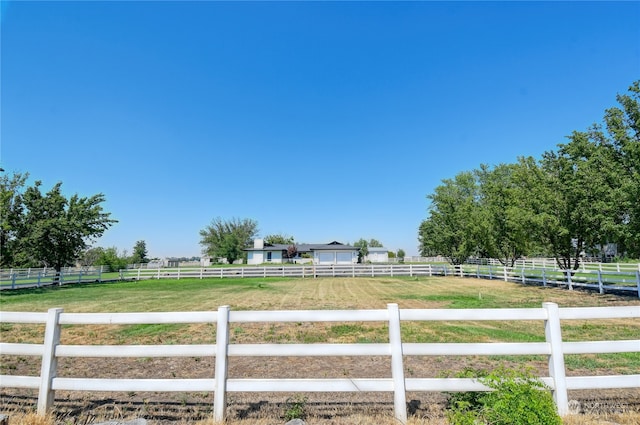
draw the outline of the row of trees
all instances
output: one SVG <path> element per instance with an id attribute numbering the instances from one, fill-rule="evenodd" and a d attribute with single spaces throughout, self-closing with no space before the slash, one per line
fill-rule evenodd
<path id="1" fill-rule="evenodd" d="M 637 80 L 629 89 L 629 93 L 616 96 L 620 105 L 606 110 L 602 124 L 595 124 L 585 131 L 575 131 L 568 138 L 568 142 L 558 145 L 557 151 L 545 152 L 539 161 L 531 157 L 519 158 L 515 164 L 502 164 L 492 167 L 481 165 L 478 169 L 460 173 L 451 179 L 446 179 L 427 197 L 431 202 L 428 216 L 420 225 L 418 235 L 422 255 L 445 255 L 453 264 L 460 264 L 471 256 L 498 258 L 504 265 L 512 265 L 520 257 L 534 255 L 554 256 L 561 268 L 576 269 L 582 254 L 603 256 L 606 244 L 615 243 L 619 252 L 635 258 L 640 256 L 640 84 Z"/>
<path id="2" fill-rule="evenodd" d="M 120 253 L 116 247 L 102 248 L 104 247 L 93 247 L 86 250 L 79 259 L 81 266 L 107 266 L 110 271 L 117 271 L 125 268 L 130 264 L 144 264 L 149 262 L 148 254 L 145 240 L 140 240 L 135 243 L 131 256 L 126 250 Z"/>
<path id="3" fill-rule="evenodd" d="M 104 195 L 99 194 L 88 197 L 81 197 L 76 194 L 68 198 L 62 194 L 61 183 L 57 183 L 46 194 L 41 191 L 41 182 L 37 181 L 31 186 L 27 186 L 28 174 L 14 173 L 10 176 L 3 174 L 0 178 L 0 267 L 52 267 L 59 271 L 66 266 L 73 265 L 94 239 L 98 238 L 117 221 L 111 218 L 109 213 L 103 211 L 102 204 L 105 200 Z"/>

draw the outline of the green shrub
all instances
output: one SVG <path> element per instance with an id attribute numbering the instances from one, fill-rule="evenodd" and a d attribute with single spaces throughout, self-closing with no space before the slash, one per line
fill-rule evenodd
<path id="1" fill-rule="evenodd" d="M 557 412 L 556 407 L 548 387 L 533 375 L 530 370 L 516 370 L 501 367 L 489 373 L 482 371 L 476 371 L 466 370 L 457 376 L 467 378 L 472 377 L 494 390 L 489 392 L 477 392 L 455 393 L 450 395 L 447 408 L 447 418 L 452 425 L 476 425 L 480 424 L 503 425 L 561 425 L 562 421 Z"/>

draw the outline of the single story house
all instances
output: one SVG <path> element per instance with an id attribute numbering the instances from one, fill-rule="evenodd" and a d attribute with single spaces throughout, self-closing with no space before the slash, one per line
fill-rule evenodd
<path id="1" fill-rule="evenodd" d="M 317 265 L 333 265 L 353 264 L 357 263 L 359 248 L 348 245 L 335 241 L 325 244 L 294 244 L 296 248 L 296 253 L 292 258 L 288 258 L 288 250 L 291 245 L 285 244 L 265 244 L 262 239 L 255 239 L 253 248 L 246 248 L 247 256 L 247 264 L 278 263 L 282 263 L 286 261 L 301 262 L 311 262 Z"/>
<path id="2" fill-rule="evenodd" d="M 365 262 L 378 263 L 384 263 L 389 262 L 388 249 L 383 247 L 368 247 L 368 253 L 364 259 Z"/>

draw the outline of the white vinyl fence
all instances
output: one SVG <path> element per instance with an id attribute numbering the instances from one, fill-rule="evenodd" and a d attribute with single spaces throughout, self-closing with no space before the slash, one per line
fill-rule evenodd
<path id="1" fill-rule="evenodd" d="M 0 375 L 0 388 L 24 388 L 39 389 L 38 414 L 44 414 L 52 407 L 55 391 L 99 391 L 214 392 L 214 420 L 224 421 L 228 392 L 392 392 L 394 396 L 394 415 L 402 423 L 407 423 L 406 391 L 431 392 L 486 391 L 490 389 L 473 379 L 453 378 L 408 378 L 404 375 L 403 356 L 478 355 L 546 355 L 549 359 L 548 375 L 539 378 L 551 388 L 560 415 L 568 414 L 568 390 L 640 387 L 640 374 L 599 376 L 565 376 L 564 356 L 568 354 L 640 352 L 640 340 L 563 342 L 560 321 L 574 320 L 627 319 L 640 319 L 640 306 L 577 308 L 559 308 L 555 303 L 544 303 L 541 308 L 503 309 L 399 309 L 397 304 L 388 304 L 386 309 L 375 310 L 231 311 L 228 306 L 222 306 L 215 312 L 84 313 L 64 313 L 62 309 L 51 309 L 46 313 L 0 312 L 1 323 L 45 323 L 44 344 L 0 343 L 0 355 L 41 356 L 42 364 L 40 376 Z M 328 379 L 228 379 L 228 360 L 230 356 L 390 356 L 391 364 L 388 378 Z M 387 322 L 389 339 L 387 343 L 326 344 L 230 344 L 230 324 L 249 322 L 267 323 L 282 322 Z M 214 378 L 196 379 L 113 379 L 69 378 L 58 375 L 57 359 L 63 357 L 186 357 L 215 356 Z M 217 323 L 216 345 L 127 345 L 109 346 L 87 345 L 65 345 L 60 340 L 61 325 L 94 325 L 155 324 L 163 323 Z M 539 321 L 545 330 L 546 340 L 542 342 L 442 343 L 402 343 L 400 324 L 404 321 L 477 321 L 481 320 L 504 321 L 522 320 Z"/>
<path id="2" fill-rule="evenodd" d="M 75 283 L 103 282 L 103 270 L 106 266 L 89 266 L 87 267 L 68 267 L 62 268 L 58 274 L 54 268 L 22 268 L 0 269 L 0 289 L 19 289 L 39 287 L 55 285 L 60 286 Z"/>
<path id="3" fill-rule="evenodd" d="M 636 293 L 640 298 L 640 270 L 631 269 L 618 271 L 603 270 L 596 265 L 593 269 L 574 271 L 562 270 L 555 268 L 528 267 L 524 264 L 518 267 L 508 267 L 492 265 L 458 265 L 454 266 L 445 264 L 355 264 L 351 265 L 297 265 L 230 267 L 170 268 L 152 269 L 129 269 L 120 271 L 120 278 L 124 280 L 129 279 L 141 280 L 146 279 L 222 278 L 269 277 L 297 277 L 305 278 L 330 277 L 430 276 L 455 276 L 488 279 L 497 279 L 525 284 L 550 285 L 566 287 L 571 290 L 577 288 L 596 290 L 602 292 Z"/>

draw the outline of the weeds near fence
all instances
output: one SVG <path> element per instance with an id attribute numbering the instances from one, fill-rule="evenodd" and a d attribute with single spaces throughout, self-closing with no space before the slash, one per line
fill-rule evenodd
<path id="1" fill-rule="evenodd" d="M 496 425 L 528 425 L 533 424 L 562 425 L 562 421 L 557 413 L 555 404 L 548 388 L 534 376 L 531 370 L 523 369 L 516 370 L 502 367 L 490 372 L 466 370 L 457 377 L 474 378 L 494 390 L 489 392 L 466 392 L 450 394 L 447 412 L 447 418 L 452 425 L 474 425 L 480 423 L 488 423 Z"/>

